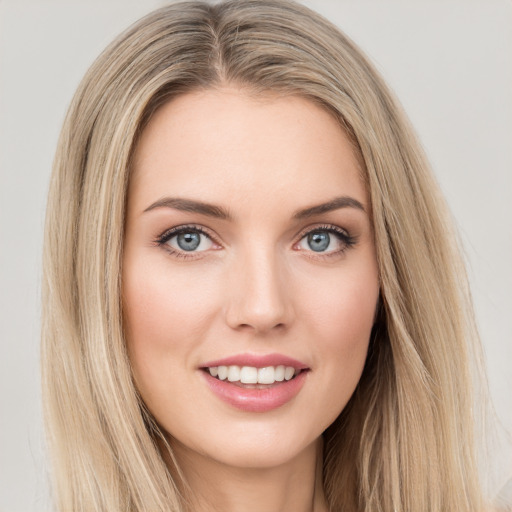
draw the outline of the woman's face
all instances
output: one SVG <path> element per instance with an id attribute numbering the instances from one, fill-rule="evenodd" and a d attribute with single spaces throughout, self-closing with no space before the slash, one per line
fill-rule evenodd
<path id="1" fill-rule="evenodd" d="M 180 456 L 203 457 L 237 467 L 271 467 L 287 462 L 306 450 L 339 415 L 355 389 L 363 369 L 379 291 L 377 265 L 369 215 L 370 207 L 361 176 L 360 164 L 348 140 L 333 117 L 314 103 L 300 97 L 252 96 L 241 90 L 226 88 L 189 93 L 176 98 L 159 109 L 145 129 L 137 146 L 129 191 L 123 271 L 123 297 L 127 344 L 136 384 L 142 398 Z"/>

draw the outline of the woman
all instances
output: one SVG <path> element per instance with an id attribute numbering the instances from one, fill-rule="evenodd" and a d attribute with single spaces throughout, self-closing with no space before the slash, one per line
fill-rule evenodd
<path id="1" fill-rule="evenodd" d="M 90 69 L 73 100 L 60 140 L 50 194 L 46 230 L 43 371 L 47 423 L 55 476 L 55 494 L 59 510 L 358 510 L 373 511 L 482 510 L 473 437 L 472 366 L 479 351 L 464 274 L 446 210 L 412 130 L 385 85 L 355 45 L 323 18 L 296 3 L 242 0 L 212 6 L 195 2 L 176 4 L 150 14 L 116 40 Z"/>

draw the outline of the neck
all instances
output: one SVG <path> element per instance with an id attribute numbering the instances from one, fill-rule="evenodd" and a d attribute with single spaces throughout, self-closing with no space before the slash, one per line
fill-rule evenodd
<path id="1" fill-rule="evenodd" d="M 322 478 L 322 441 L 321 438 L 300 453 L 293 459 L 279 466 L 270 468 L 244 468 L 228 466 L 190 451 L 175 442 L 172 443 L 174 452 L 178 460 L 189 491 L 183 491 L 188 505 L 187 511 L 202 512 L 208 511 L 237 512 L 241 510 L 245 512 L 280 512 L 284 510 L 292 510 L 296 512 L 327 512 L 324 496 Z"/>

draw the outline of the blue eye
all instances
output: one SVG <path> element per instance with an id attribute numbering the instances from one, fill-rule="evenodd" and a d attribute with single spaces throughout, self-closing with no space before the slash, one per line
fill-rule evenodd
<path id="1" fill-rule="evenodd" d="M 180 233 L 180 234 L 176 235 L 176 240 L 178 245 L 180 249 L 187 251 L 192 251 L 196 250 L 199 246 L 201 242 L 201 236 L 199 233 L 191 232 Z"/>
<path id="2" fill-rule="evenodd" d="M 301 250 L 311 251 L 315 253 L 322 253 L 328 255 L 339 253 L 354 245 L 356 240 L 342 229 L 332 226 L 328 227 L 325 227 L 314 229 L 305 234 L 298 243 L 297 248 Z"/>
<path id="3" fill-rule="evenodd" d="M 307 243 L 310 249 L 316 252 L 322 252 L 329 248 L 330 240 L 330 236 L 328 232 L 316 231 L 318 232 L 313 232 L 307 235 Z"/>
<path id="4" fill-rule="evenodd" d="M 190 252 L 200 252 L 208 250 L 212 248 L 214 244 L 211 238 L 201 230 L 197 228 L 184 227 L 172 230 L 166 233 L 158 240 L 159 244 L 168 246 L 173 251 L 177 253 Z"/>

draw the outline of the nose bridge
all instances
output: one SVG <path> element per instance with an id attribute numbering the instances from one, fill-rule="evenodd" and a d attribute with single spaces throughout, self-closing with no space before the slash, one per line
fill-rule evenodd
<path id="1" fill-rule="evenodd" d="M 251 244 L 244 248 L 237 258 L 230 280 L 230 300 L 227 313 L 227 319 L 230 326 L 234 328 L 251 328 L 258 332 L 264 332 L 277 327 L 285 327 L 291 319 L 291 300 L 286 285 L 284 263 L 274 247 L 257 244 Z"/>

